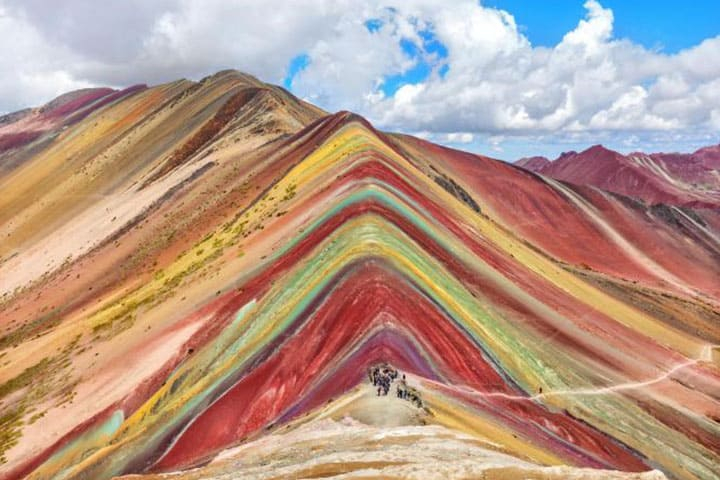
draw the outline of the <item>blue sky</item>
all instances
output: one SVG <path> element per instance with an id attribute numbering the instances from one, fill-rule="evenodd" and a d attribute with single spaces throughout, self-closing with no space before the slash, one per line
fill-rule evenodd
<path id="1" fill-rule="evenodd" d="M 673 53 L 685 48 L 691 47 L 710 37 L 716 36 L 720 31 L 720 0 L 690 0 L 684 1 L 652 0 L 603 0 L 602 5 L 613 10 L 615 19 L 614 28 L 616 38 L 628 38 L 650 49 L 658 48 L 668 53 Z M 513 14 L 517 23 L 523 27 L 523 31 L 534 45 L 552 46 L 558 43 L 565 33 L 573 29 L 580 18 L 584 16 L 583 2 L 575 0 L 549 0 L 539 1 L 517 0 L 483 0 L 483 5 L 505 10 Z"/>

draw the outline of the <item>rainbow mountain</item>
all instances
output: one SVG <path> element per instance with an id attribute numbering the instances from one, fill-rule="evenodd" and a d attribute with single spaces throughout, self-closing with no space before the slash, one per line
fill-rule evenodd
<path id="1" fill-rule="evenodd" d="M 45 106 L 0 118 L 0 455 L 1 479 L 220 478 L 720 478 L 720 209 L 651 204 L 594 187 L 565 183 L 500 161 L 439 146 L 414 137 L 378 131 L 363 118 L 348 112 L 330 114 L 239 71 L 223 71 L 197 82 L 183 80 L 159 86 L 79 91 Z M 393 397 L 377 397 L 367 371 L 380 363 L 399 369 L 422 399 L 422 408 Z"/>

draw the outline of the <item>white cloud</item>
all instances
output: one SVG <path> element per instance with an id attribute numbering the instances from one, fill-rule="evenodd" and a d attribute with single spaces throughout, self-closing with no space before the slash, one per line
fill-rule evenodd
<path id="1" fill-rule="evenodd" d="M 720 130 L 720 108 L 717 108 L 712 110 L 710 123 L 713 129 L 718 130 Z"/>
<path id="2" fill-rule="evenodd" d="M 534 47 L 519 31 L 511 16 L 472 2 L 457 2 L 441 10 L 426 9 L 423 13 L 449 51 L 449 72 L 445 78 L 432 77 L 415 87 L 424 93 L 409 101 L 399 102 L 392 97 L 365 106 L 371 117 L 395 129 L 402 128 L 440 132 L 468 132 L 522 136 L 526 135 L 551 134 L 556 138 L 578 132 L 587 132 L 602 137 L 601 132 L 612 131 L 617 135 L 648 136 L 642 132 L 674 130 L 690 136 L 714 128 L 712 112 L 720 106 L 720 96 L 715 94 L 720 73 L 720 37 L 706 40 L 696 47 L 671 55 L 648 50 L 627 40 L 613 38 L 613 12 L 591 0 L 584 3 L 588 15 L 553 48 Z"/>
<path id="3" fill-rule="evenodd" d="M 465 132 L 454 132 L 446 134 L 444 141 L 447 143 L 466 144 L 473 142 L 475 136 L 471 133 Z"/>
<path id="4" fill-rule="evenodd" d="M 567 33 L 564 37 L 560 45 L 561 48 L 569 48 L 576 46 L 590 54 L 595 54 L 602 53 L 605 44 L 611 39 L 613 26 L 614 17 L 612 11 L 604 8 L 596 0 L 588 0 L 584 5 L 588 12 L 587 19 L 580 20 L 578 26 L 572 31 Z"/>
<path id="5" fill-rule="evenodd" d="M 647 104 L 648 94 L 644 88 L 636 85 L 632 87 L 613 102 L 611 106 L 593 115 L 589 122 L 589 127 L 598 130 L 603 130 L 624 129 L 627 125 L 631 123 L 642 126 L 647 129 L 660 130 L 665 130 L 677 128 L 678 124 L 674 119 L 667 120 L 660 116 L 648 112 Z"/>
<path id="6" fill-rule="evenodd" d="M 24 19 L 11 16 L 4 7 L 0 4 L 0 38 L 6 39 L 0 57 L 0 112 L 14 110 L 33 105 L 40 99 L 49 99 L 68 91 L 89 86 L 90 82 L 75 78 L 65 70 L 66 63 L 77 60 L 72 52 L 60 45 L 53 45 L 46 41 L 33 26 Z"/>
<path id="7" fill-rule="evenodd" d="M 417 35 L 405 21 L 394 25 L 385 24 L 374 33 L 369 32 L 364 23 L 364 18 L 359 15 L 349 6 L 343 12 L 339 12 L 329 32 L 306 49 L 311 63 L 294 80 L 292 86 L 294 92 L 316 103 L 336 109 L 362 110 L 368 101 L 374 103 L 373 97 L 363 101 L 368 94 L 376 93 L 384 76 L 400 73 L 412 66 L 413 61 L 404 54 L 398 41 L 405 35 Z M 380 9 L 368 9 L 367 16 L 388 15 Z"/>
<path id="8" fill-rule="evenodd" d="M 364 114 L 383 128 L 411 132 L 425 132 L 429 137 L 450 143 L 475 143 L 481 138 L 537 138 L 558 144 L 583 139 L 632 139 L 633 146 L 672 131 L 673 138 L 712 138 L 718 128 L 720 104 L 720 36 L 674 54 L 665 54 L 613 36 L 614 13 L 596 0 L 585 1 L 586 16 L 553 47 L 532 46 L 509 12 L 483 6 L 475 0 L 407 0 L 390 4 L 389 0 L 310 0 L 306 2 L 227 0 L 175 0 L 110 2 L 106 5 L 85 0 L 67 0 L 50 9 L 44 0 L 0 0 L 0 34 L 8 40 L 0 50 L 0 111 L 41 103 L 64 91 L 92 84 L 120 86 L 141 82 L 156 83 L 183 77 L 198 78 L 223 68 L 237 68 L 274 83 L 283 81 L 291 58 L 306 53 L 310 63 L 293 78 L 292 89 L 297 94 L 330 110 L 349 109 Z M 420 62 L 429 62 L 430 75 L 400 87 L 391 96 L 382 93 L 391 76 L 404 74 Z M 428 33 L 446 48 L 447 59 L 423 48 Z M 419 54 L 413 57 L 403 50 L 401 42 L 414 45 Z M 363 22 L 378 18 L 380 27 L 371 33 Z"/>

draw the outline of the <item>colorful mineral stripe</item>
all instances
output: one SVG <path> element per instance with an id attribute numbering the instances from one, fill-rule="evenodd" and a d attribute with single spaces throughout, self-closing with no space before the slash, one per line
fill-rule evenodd
<path id="1" fill-rule="evenodd" d="M 655 469 L 672 478 L 717 478 L 720 464 L 720 223 L 716 209 L 668 207 L 665 212 L 624 197 L 539 176 L 500 161 L 447 149 L 409 136 L 380 133 L 361 117 L 345 112 L 331 115 L 242 73 L 222 72 L 199 82 L 182 81 L 120 94 L 101 92 L 77 105 L 104 103 L 78 117 L 56 136 L 10 146 L 0 157 L 10 167 L 0 169 L 0 283 L 2 451 L 0 478 L 109 478 L 126 474 L 158 474 L 205 466 L 186 478 L 205 478 L 232 455 L 266 438 L 312 438 L 335 412 L 360 412 L 368 368 L 384 362 L 402 370 L 424 401 L 423 434 L 474 442 L 518 468 L 570 468 L 644 472 Z"/>

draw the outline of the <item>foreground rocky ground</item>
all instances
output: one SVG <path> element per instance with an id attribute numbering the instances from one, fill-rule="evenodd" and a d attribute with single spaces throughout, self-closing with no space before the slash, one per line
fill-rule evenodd
<path id="1" fill-rule="evenodd" d="M 428 480 L 469 479 L 502 480 L 518 479 L 535 480 L 602 480 L 663 480 L 667 478 L 660 472 L 628 473 L 604 470 L 543 466 L 503 453 L 502 446 L 480 441 L 475 437 L 434 423 L 432 410 L 426 411 L 393 396 L 378 397 L 371 385 L 363 385 L 298 421 L 280 428 L 267 435 L 221 453 L 206 466 L 180 473 L 123 476 L 117 479 L 158 480 L 164 479 L 189 480 L 236 480 L 307 479 L 318 478 L 351 479 L 386 478 Z"/>

